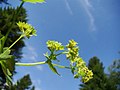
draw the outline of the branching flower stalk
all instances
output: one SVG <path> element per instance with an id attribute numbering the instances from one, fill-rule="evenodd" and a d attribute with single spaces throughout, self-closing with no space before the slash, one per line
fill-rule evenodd
<path id="1" fill-rule="evenodd" d="M 19 13 L 21 8 L 25 1 L 26 2 L 35 3 L 39 3 L 46 2 L 43 0 L 21 0 L 22 2 L 17 12 L 14 14 L 15 16 L 11 25 L 5 37 L 3 44 L 1 44 L 3 38 L 1 39 L 0 37 L 0 45 L 0 50 L 4 50 L 2 51 L 4 52 L 0 51 L 0 63 L 2 67 L 3 71 L 6 76 L 8 85 L 11 85 L 12 81 L 11 77 L 12 75 L 11 71 L 12 73 L 14 70 L 14 65 L 19 66 L 34 66 L 39 65 L 48 64 L 49 68 L 55 73 L 59 75 L 60 75 L 55 67 L 70 69 L 74 76 L 74 78 L 82 78 L 81 81 L 85 83 L 89 81 L 93 76 L 93 75 L 92 71 L 87 68 L 86 64 L 83 60 L 79 55 L 79 47 L 77 46 L 77 42 L 73 41 L 75 40 L 70 40 L 68 44 L 65 46 L 63 46 L 60 42 L 52 40 L 49 40 L 46 42 L 49 52 L 43 55 L 46 57 L 46 61 L 37 62 L 33 63 L 20 63 L 18 62 L 14 63 L 13 55 L 10 55 L 10 50 L 18 41 L 24 37 L 30 38 L 32 35 L 36 36 L 36 31 L 33 26 L 32 26 L 29 24 L 24 22 L 20 22 L 16 23 L 18 26 L 21 32 L 21 35 L 13 44 L 6 48 L 4 47 L 4 43 L 5 43 L 8 36 L 12 28 L 13 24 L 15 24 L 15 22 L 16 18 Z M 63 66 L 52 62 L 58 61 L 56 62 L 60 61 L 57 59 L 59 55 L 66 55 L 66 59 L 69 60 L 70 64 L 67 68 L 67 66 Z M 12 65 L 12 68 L 8 67 Z"/>
<path id="2" fill-rule="evenodd" d="M 15 63 L 16 66 L 35 66 L 40 65 L 47 64 L 46 61 L 40 61 L 42 62 L 29 63 Z M 61 68 L 71 69 L 69 68 L 71 67 L 68 67 L 56 64 L 52 63 L 54 67 L 55 66 Z"/>
<path id="3" fill-rule="evenodd" d="M 87 68 L 85 63 L 81 57 L 79 55 L 79 47 L 77 46 L 77 42 L 73 41 L 75 40 L 70 40 L 68 44 L 66 46 L 67 51 L 66 49 L 65 51 L 65 47 L 60 43 L 56 41 L 50 40 L 48 40 L 46 44 L 47 44 L 47 48 L 50 50 L 50 54 L 48 54 L 48 52 L 45 54 L 43 55 L 45 56 L 47 60 L 42 62 L 30 63 L 16 63 L 16 65 L 23 66 L 33 66 L 37 65 L 48 64 L 52 71 L 55 73 L 59 75 L 59 74 L 54 66 L 56 66 L 60 68 L 65 68 L 70 69 L 74 76 L 74 78 L 79 78 L 79 77 L 83 78 L 80 80 L 85 83 L 91 79 L 93 75 L 92 71 Z M 68 67 L 52 63 L 54 62 L 52 61 L 57 61 L 57 56 L 62 55 L 60 54 L 65 54 L 67 59 L 70 61 L 70 66 Z M 61 52 L 57 54 L 58 51 L 63 51 Z"/>
<path id="4" fill-rule="evenodd" d="M 83 61 L 81 57 L 80 59 L 79 52 L 79 47 L 77 46 L 77 42 L 73 41 L 75 40 L 70 40 L 68 44 L 67 43 L 66 47 L 62 45 L 62 43 L 56 41 L 50 40 L 48 40 L 46 44 L 47 44 L 47 48 L 49 49 L 50 53 L 50 54 L 47 53 L 43 55 L 45 56 L 47 60 L 46 61 L 31 63 L 14 63 L 18 66 L 33 66 L 45 64 L 49 64 L 48 65 L 53 72 L 59 75 L 60 75 L 57 71 L 55 67 L 56 66 L 60 68 L 64 68 L 71 69 L 71 71 L 74 75 L 74 78 L 77 78 L 82 77 L 82 82 L 84 82 L 84 83 L 88 81 L 92 78 L 93 74 L 92 71 L 87 68 L 84 61 Z M 3 56 L 8 50 L 10 50 L 12 46 L 22 38 L 26 36 L 28 38 L 34 35 L 36 36 L 36 31 L 30 24 L 23 22 L 18 22 L 17 24 L 22 33 L 21 35 L 10 47 L 6 49 L 7 50 L 3 52 Z M 70 61 L 70 67 L 62 66 L 63 65 L 54 64 L 53 61 L 57 61 L 57 56 L 62 55 L 60 54 L 65 54 L 67 59 Z M 59 53 L 56 52 L 60 51 L 59 52 Z M 67 50 L 64 49 L 66 48 Z"/>

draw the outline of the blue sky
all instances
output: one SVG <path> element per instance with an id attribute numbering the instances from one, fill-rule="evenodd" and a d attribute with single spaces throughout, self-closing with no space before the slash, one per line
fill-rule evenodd
<path id="1" fill-rule="evenodd" d="M 26 46 L 23 50 L 23 57 L 22 62 L 33 62 L 46 60 L 42 54 L 47 52 L 46 43 L 47 40 L 56 40 L 61 42 L 65 45 L 67 44 L 68 40 L 73 39 L 78 42 L 78 44 L 80 48 L 80 55 L 88 64 L 88 60 L 94 56 L 97 56 L 103 63 L 106 68 L 105 70 L 107 71 L 107 67 L 111 64 L 114 59 L 116 59 L 120 58 L 120 56 L 118 53 L 120 50 L 120 43 L 118 42 L 120 37 L 119 35 L 120 33 L 120 15 L 119 10 L 120 12 L 120 5 L 119 7 L 120 1 L 118 0 L 46 0 L 46 3 L 40 4 L 35 4 L 25 3 L 24 6 L 26 8 L 28 16 L 29 21 L 28 22 L 34 26 L 36 28 L 37 32 L 37 37 L 33 37 L 28 40 L 25 40 L 26 44 Z M 74 79 L 70 71 L 65 69 L 58 69 L 59 73 L 63 76 L 60 77 L 51 72 L 47 65 L 41 65 L 43 66 L 29 67 L 17 67 L 16 69 L 18 72 L 16 76 L 15 75 L 15 80 L 29 73 L 32 79 L 33 83 L 36 87 L 36 90 L 78 90 L 80 82 L 79 78 L 78 80 Z M 19 5 L 19 0 L 9 0 L 13 7 Z M 64 58 L 60 57 L 62 66 L 63 65 L 68 65 L 68 63 Z"/>

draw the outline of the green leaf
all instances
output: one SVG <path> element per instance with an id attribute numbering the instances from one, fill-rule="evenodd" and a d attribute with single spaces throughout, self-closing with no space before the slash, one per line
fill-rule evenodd
<path id="1" fill-rule="evenodd" d="M 48 60 L 49 58 L 49 56 L 47 51 L 44 55 Z"/>
<path id="2" fill-rule="evenodd" d="M 51 62 L 50 60 L 48 63 L 48 64 L 50 68 L 52 71 L 60 76 L 60 75 L 57 71 L 56 69 Z"/>
<path id="3" fill-rule="evenodd" d="M 2 68 L 2 69 L 6 77 L 7 84 L 10 85 L 11 85 L 12 81 L 11 77 L 9 76 L 7 71 L 6 64 L 3 60 L 1 63 L 0 61 Z"/>
<path id="4" fill-rule="evenodd" d="M 8 68 L 7 70 L 8 76 L 12 76 L 12 74 Z"/>
<path id="5" fill-rule="evenodd" d="M 46 1 L 44 0 L 22 0 L 25 2 L 36 3 L 42 3 Z"/>
<path id="6" fill-rule="evenodd" d="M 12 55 L 4 55 L 0 54 L 0 60 L 6 60 L 13 57 Z"/>
<path id="7" fill-rule="evenodd" d="M 12 81 L 11 77 L 7 75 L 6 78 L 7 85 L 10 86 L 12 85 Z"/>
<path id="8" fill-rule="evenodd" d="M 9 55 L 11 51 L 11 50 L 7 50 L 8 49 L 8 47 L 5 47 L 3 48 L 3 52 L 5 52 L 6 55 Z M 7 51 L 6 50 L 7 50 Z M 6 52 L 5 51 L 6 51 Z"/>
<path id="9" fill-rule="evenodd" d="M 9 55 L 11 51 L 10 50 L 6 50 L 8 51 L 5 50 L 9 47 L 5 47 L 3 50 L 3 52 L 6 51 L 5 53 L 4 54 L 2 53 L 0 55 L 0 60 L 5 60 L 9 59 L 13 57 L 12 55 Z"/>
<path id="10" fill-rule="evenodd" d="M 75 67 L 73 66 L 71 66 L 71 71 L 73 75 L 75 71 Z"/>
<path id="11" fill-rule="evenodd" d="M 4 73 L 6 77 L 7 83 L 9 86 L 12 82 L 12 79 L 11 78 L 12 74 L 15 69 L 15 62 L 13 56 L 12 58 L 5 60 L 0 61 L 0 63 L 2 67 L 3 73 Z"/>

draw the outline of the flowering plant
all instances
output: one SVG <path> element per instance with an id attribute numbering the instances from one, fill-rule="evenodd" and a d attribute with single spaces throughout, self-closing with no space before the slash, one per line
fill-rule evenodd
<path id="1" fill-rule="evenodd" d="M 12 85 L 12 78 L 11 80 L 12 73 L 14 70 L 14 65 L 19 66 L 32 66 L 44 64 L 48 64 L 48 65 L 53 72 L 59 75 L 60 75 L 57 70 L 56 67 L 70 69 L 74 76 L 74 78 L 78 78 L 81 77 L 82 82 L 86 82 L 90 80 L 91 79 L 93 75 L 92 71 L 87 68 L 85 63 L 81 57 L 79 55 L 79 47 L 77 46 L 77 42 L 73 41 L 75 40 L 70 40 L 68 44 L 64 46 L 62 43 L 53 40 L 49 40 L 46 42 L 49 53 L 48 52 L 45 54 L 44 55 L 46 58 L 46 60 L 41 62 L 29 63 L 23 63 L 15 62 L 14 60 L 14 56 L 10 54 L 11 52 L 11 47 L 13 47 L 21 38 L 26 37 L 29 39 L 32 36 L 36 36 L 36 31 L 33 26 L 27 23 L 23 22 L 15 22 L 16 18 L 16 17 L 20 11 L 20 10 L 22 6 L 25 2 L 36 3 L 41 3 L 46 2 L 43 0 L 21 0 L 21 4 L 18 11 L 14 17 L 13 21 L 11 25 L 11 26 L 16 23 L 18 27 L 20 28 L 21 34 L 19 38 L 12 44 L 8 47 L 4 47 L 4 45 L 9 34 L 11 30 L 11 27 L 8 31 L 6 35 L 1 37 L 0 40 L 0 62 L 4 75 L 5 73 L 7 83 L 9 86 Z M 62 54 L 66 55 L 66 59 L 69 60 L 70 64 L 69 66 L 64 66 L 54 63 L 54 61 L 58 61 L 58 59 L 57 59 L 59 55 L 63 55 Z"/>

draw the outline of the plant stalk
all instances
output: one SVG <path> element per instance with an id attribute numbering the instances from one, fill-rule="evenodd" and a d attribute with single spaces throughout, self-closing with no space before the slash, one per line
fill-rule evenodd
<path id="1" fill-rule="evenodd" d="M 42 62 L 30 63 L 15 63 L 16 66 L 35 66 L 45 64 L 47 63 L 44 61 Z"/>
<path id="2" fill-rule="evenodd" d="M 5 50 L 2 54 L 3 55 L 15 45 L 20 39 L 24 37 L 24 34 L 22 34 L 10 47 Z"/>
<path id="3" fill-rule="evenodd" d="M 46 64 L 46 61 L 41 62 L 31 63 L 15 63 L 16 66 L 35 66 L 39 65 Z M 62 66 L 63 65 L 53 64 L 52 62 L 53 66 L 56 66 L 60 68 L 65 68 L 70 69 L 70 67 Z"/>

